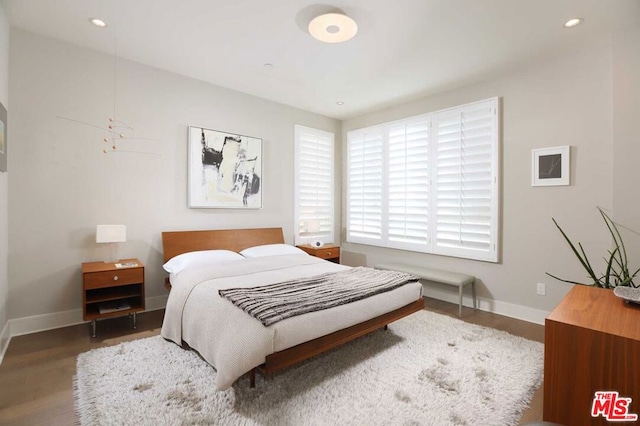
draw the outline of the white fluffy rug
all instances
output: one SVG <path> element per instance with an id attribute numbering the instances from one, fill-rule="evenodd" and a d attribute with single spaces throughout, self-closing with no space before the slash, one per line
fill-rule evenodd
<path id="1" fill-rule="evenodd" d="M 348 424 L 371 425 L 408 424 L 439 425 L 516 425 L 535 389 L 541 384 L 543 367 L 543 345 L 496 330 L 477 326 L 427 311 L 421 311 L 389 325 L 388 331 L 381 330 L 263 380 L 258 376 L 256 389 L 250 389 L 247 377 L 242 378 L 229 390 L 222 392 L 214 390 L 213 381 L 216 372 L 194 352 L 184 350 L 158 336 L 98 349 L 79 355 L 75 380 L 76 409 L 82 425 L 176 425 L 180 424 L 251 425 L 327 425 Z"/>

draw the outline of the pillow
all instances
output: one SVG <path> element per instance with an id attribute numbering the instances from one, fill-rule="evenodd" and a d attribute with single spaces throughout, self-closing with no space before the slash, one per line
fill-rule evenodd
<path id="1" fill-rule="evenodd" d="M 270 244 L 268 245 L 264 245 L 256 246 L 242 250 L 240 253 L 243 257 L 252 258 L 278 255 L 297 254 L 307 254 L 302 250 L 293 246 L 285 244 Z"/>
<path id="2" fill-rule="evenodd" d="M 245 259 L 244 257 L 235 252 L 227 250 L 204 250 L 184 253 L 172 258 L 162 266 L 164 269 L 171 274 L 176 274 L 188 267 L 201 266 L 225 263 L 229 261 Z"/>

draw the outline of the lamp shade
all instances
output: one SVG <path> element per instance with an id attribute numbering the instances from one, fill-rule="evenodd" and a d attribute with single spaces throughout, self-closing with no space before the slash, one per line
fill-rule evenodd
<path id="1" fill-rule="evenodd" d="M 306 222 L 305 220 L 306 235 L 309 236 L 315 236 L 319 233 L 320 229 L 320 221 L 318 220 L 307 220 Z"/>
<path id="2" fill-rule="evenodd" d="M 126 225 L 97 225 L 96 230 L 96 243 L 107 243 L 126 242 Z"/>

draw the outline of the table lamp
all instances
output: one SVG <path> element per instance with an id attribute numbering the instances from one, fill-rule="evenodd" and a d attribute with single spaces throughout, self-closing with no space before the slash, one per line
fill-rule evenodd
<path id="1" fill-rule="evenodd" d="M 117 243 L 126 242 L 126 225 L 97 225 L 96 230 L 96 243 L 104 243 L 109 244 L 109 259 L 104 261 L 105 263 L 118 262 L 118 247 Z"/>
<path id="2" fill-rule="evenodd" d="M 323 241 L 319 237 L 321 236 L 320 231 L 320 220 L 307 220 L 305 223 L 306 231 L 307 243 L 312 246 L 318 248 L 322 247 L 324 245 Z"/>

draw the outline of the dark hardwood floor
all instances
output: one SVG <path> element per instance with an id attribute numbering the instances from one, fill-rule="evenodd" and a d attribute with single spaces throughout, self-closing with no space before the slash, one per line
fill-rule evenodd
<path id="1" fill-rule="evenodd" d="M 12 338 L 0 370 L 0 425 L 72 425 L 77 423 L 73 405 L 73 377 L 75 373 L 77 355 L 88 350 L 159 334 L 164 310 L 138 314 L 137 330 L 132 330 L 130 317 L 122 317 L 98 322 L 98 336 L 91 339 L 88 324 L 73 326 Z M 463 320 L 468 322 L 503 330 L 515 335 L 542 342 L 544 341 L 544 327 L 538 325 L 468 308 L 463 308 Z M 542 420 L 542 385 L 536 392 L 529 407 L 522 416 L 521 424 Z M 426 309 L 457 318 L 458 305 L 425 298 Z"/>

